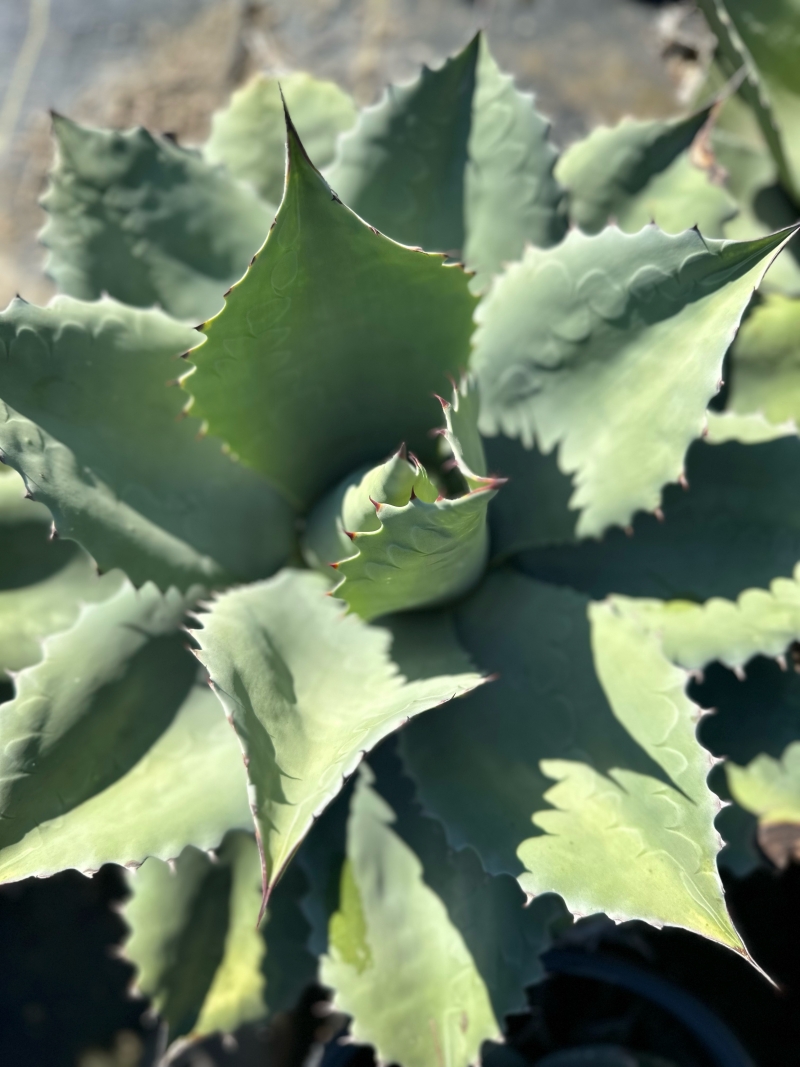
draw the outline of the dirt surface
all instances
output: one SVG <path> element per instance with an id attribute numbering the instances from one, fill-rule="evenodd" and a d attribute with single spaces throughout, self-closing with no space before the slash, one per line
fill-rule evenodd
<path id="1" fill-rule="evenodd" d="M 516 74 L 519 85 L 536 91 L 539 108 L 553 119 L 555 139 L 565 144 L 599 122 L 613 122 L 625 114 L 666 115 L 680 109 L 698 40 L 686 3 L 664 4 L 622 0 L 247 0 L 0 0 L 0 307 L 16 292 L 35 302 L 45 302 L 54 290 L 42 270 L 43 254 L 35 238 L 44 218 L 38 205 L 51 157 L 49 107 L 83 121 L 110 126 L 142 125 L 176 134 L 183 143 L 200 143 L 206 136 L 211 112 L 225 103 L 231 91 L 257 68 L 275 72 L 303 68 L 338 81 L 365 104 L 375 99 L 386 82 L 410 79 L 421 63 L 434 63 L 464 44 L 478 27 L 485 28 L 501 65 Z"/>

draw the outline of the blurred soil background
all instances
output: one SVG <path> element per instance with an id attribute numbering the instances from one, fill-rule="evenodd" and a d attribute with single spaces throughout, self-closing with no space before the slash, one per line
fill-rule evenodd
<path id="1" fill-rule="evenodd" d="M 479 26 L 486 29 L 499 63 L 516 75 L 519 86 L 536 91 L 539 108 L 553 120 L 555 141 L 565 145 L 599 122 L 614 122 L 625 115 L 660 116 L 678 112 L 690 96 L 711 44 L 690 2 L 647 2 L 643 0 L 0 0 L 0 307 L 17 292 L 33 302 L 45 303 L 54 290 L 42 270 L 43 255 L 35 237 L 44 219 L 38 204 L 52 157 L 48 110 L 52 108 L 86 123 L 124 127 L 136 124 L 175 134 L 184 145 L 205 140 L 211 115 L 254 70 L 278 73 L 300 68 L 337 81 L 365 105 L 377 99 L 386 82 L 411 79 L 422 62 L 432 64 L 462 46 Z"/>

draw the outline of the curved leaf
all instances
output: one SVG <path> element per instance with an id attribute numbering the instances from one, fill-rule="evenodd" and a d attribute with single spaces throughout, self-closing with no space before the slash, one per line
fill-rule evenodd
<path id="1" fill-rule="evenodd" d="M 331 919 L 329 955 L 322 959 L 321 980 L 335 989 L 335 1006 L 353 1016 L 353 1038 L 373 1044 L 381 1061 L 402 1063 L 406 1067 L 459 1067 L 473 1061 L 483 1040 L 500 1034 L 486 988 L 463 939 L 449 919 L 443 902 L 424 884 L 420 861 L 392 830 L 393 812 L 371 787 L 374 775 L 364 766 L 357 782 L 348 823 L 347 861 L 343 870 L 339 911 Z"/>
<path id="2" fill-rule="evenodd" d="M 662 518 L 638 515 L 628 533 L 610 529 L 600 541 L 538 548 L 518 556 L 519 565 L 534 578 L 578 588 L 598 600 L 612 593 L 672 600 L 704 601 L 714 596 L 734 600 L 748 587 L 768 588 L 777 576 L 791 577 L 800 556 L 800 493 L 797 473 L 800 469 L 800 438 L 779 429 L 780 436 L 751 445 L 728 439 L 715 429 L 705 441 L 694 442 L 687 455 L 685 473 L 688 489 L 669 485 L 664 494 Z M 709 416 L 709 424 L 727 423 L 729 416 Z M 718 437 L 725 443 L 707 443 Z"/>
<path id="3" fill-rule="evenodd" d="M 344 616 L 338 604 L 326 596 L 326 579 L 312 572 L 284 570 L 272 580 L 222 594 L 200 618 L 203 627 L 194 634 L 199 645 L 198 657 L 208 670 L 215 689 L 240 738 L 248 771 L 251 799 L 262 851 L 265 899 L 320 811 L 339 793 L 345 777 L 354 771 L 364 753 L 415 714 L 473 688 L 481 682 L 456 644 L 446 618 L 421 618 L 404 645 L 405 664 L 399 669 L 392 655 L 392 631 L 368 626 L 355 616 Z"/>
<path id="4" fill-rule="evenodd" d="M 203 848 L 216 846 L 228 828 L 252 826 L 239 748 L 210 690 L 195 685 L 197 668 L 179 629 L 186 602 L 173 591 L 163 598 L 152 585 L 137 591 L 127 583 L 102 604 L 85 607 L 73 628 L 45 640 L 43 661 L 16 676 L 17 697 L 3 707 L 0 776 L 0 881 L 49 875 L 68 866 L 91 872 L 107 862 L 139 864 L 146 856 L 173 857 L 188 843 Z"/>
<path id="5" fill-rule="evenodd" d="M 45 309 L 16 300 L 0 316 L 0 444 L 6 462 L 19 470 L 33 499 L 48 505 L 59 533 L 82 544 L 102 569 L 121 567 L 137 585 L 151 579 L 165 589 L 173 584 L 185 589 L 197 581 L 209 585 L 272 574 L 289 554 L 294 530 L 290 508 L 264 480 L 223 455 L 217 442 L 196 440 L 198 423 L 180 418 L 185 400 L 178 389 L 165 388 L 178 369 L 176 358 L 197 334 L 156 311 L 138 311 L 109 300 L 88 304 L 59 296 Z"/>
<path id="6" fill-rule="evenodd" d="M 118 588 L 124 576 L 118 571 L 99 578 L 93 561 L 76 543 L 51 540 L 52 518 L 44 506 L 26 499 L 23 480 L 8 468 L 0 470 L 0 678 L 3 671 L 17 671 L 36 662 L 42 655 L 42 640 L 50 634 L 67 629 L 75 622 L 83 604 L 103 600 Z"/>
<path id="7" fill-rule="evenodd" d="M 62 292 L 90 301 L 106 294 L 137 307 L 159 306 L 177 318 L 199 321 L 220 309 L 224 291 L 240 277 L 266 235 L 275 212 L 250 189 L 234 180 L 224 169 L 208 165 L 196 151 L 183 149 L 166 137 L 155 137 L 142 128 L 120 131 L 83 127 L 57 114 L 53 118 L 58 154 L 42 204 L 50 215 L 40 238 L 49 250 L 47 268 Z"/>
<path id="8" fill-rule="evenodd" d="M 736 212 L 736 204 L 720 185 L 713 182 L 708 172 L 694 162 L 690 148 L 709 120 L 711 109 L 707 108 L 682 119 L 647 121 L 625 119 L 614 127 L 597 126 L 585 139 L 571 145 L 559 159 L 555 174 L 569 192 L 570 217 L 585 233 L 598 233 L 612 220 L 624 231 L 633 234 L 651 221 L 668 233 L 677 233 L 695 225 L 707 236 L 722 237 L 724 222 Z"/>
<path id="9" fill-rule="evenodd" d="M 553 174 L 558 152 L 549 140 L 549 122 L 534 109 L 534 97 L 515 88 L 513 78 L 501 72 L 489 50 L 486 38 L 482 34 L 468 150 L 469 156 L 464 178 L 465 226 L 464 260 L 478 274 L 473 286 L 482 287 L 507 263 L 519 259 L 527 242 L 543 248 L 558 243 L 564 235 L 567 223 L 563 191 Z"/>
<path id="10" fill-rule="evenodd" d="M 172 866 L 150 857 L 131 878 L 132 897 L 123 911 L 132 932 L 125 953 L 138 969 L 137 987 L 149 996 L 167 1027 L 173 1055 L 179 1050 L 175 1042 L 184 1037 L 184 1043 L 217 1032 L 230 1033 L 243 1024 L 261 1019 L 277 1010 L 291 1008 L 305 986 L 316 978 L 316 960 L 307 953 L 304 943 L 308 928 L 299 911 L 299 897 L 307 888 L 302 876 L 286 879 L 276 893 L 267 919 L 260 932 L 255 923 L 261 896 L 259 851 L 251 834 L 236 832 L 227 835 L 215 856 L 188 846 Z M 277 943 L 281 966 L 274 966 L 273 937 Z M 281 942 L 291 943 L 291 956 L 279 946 Z"/>
<path id="11" fill-rule="evenodd" d="M 762 753 L 744 768 L 730 762 L 726 766 L 727 778 L 734 797 L 739 805 L 758 816 L 761 827 L 779 826 L 787 824 L 796 826 L 796 836 L 800 837 L 800 741 L 796 741 L 786 748 L 779 760 Z"/>
<path id="12" fill-rule="evenodd" d="M 732 348 L 732 380 L 728 403 L 729 409 L 741 413 L 759 412 L 775 425 L 792 419 L 797 427 L 800 422 L 800 301 L 777 294 L 770 294 L 754 308 L 743 324 Z"/>
<path id="13" fill-rule="evenodd" d="M 477 34 L 464 49 L 435 72 L 424 66 L 419 78 L 405 87 L 390 86 L 378 104 L 362 112 L 354 129 L 340 139 L 336 158 L 326 177 L 333 190 L 353 211 L 396 241 L 428 250 L 457 253 L 464 245 L 464 176 L 471 123 L 480 38 Z"/>
<path id="14" fill-rule="evenodd" d="M 472 365 L 481 389 L 481 431 L 520 438 L 527 448 L 535 441 L 545 454 L 558 445 L 559 468 L 576 477 L 571 506 L 581 511 L 575 529 L 578 536 L 598 536 L 611 524 L 627 525 L 635 511 L 657 508 L 664 484 L 678 479 L 689 443 L 703 431 L 707 403 L 719 387 L 723 358 L 753 291 L 777 249 L 789 238 L 786 232 L 750 243 L 707 241 L 695 230 L 671 237 L 650 226 L 632 237 L 612 228 L 593 238 L 574 230 L 560 246 L 545 251 L 532 248 L 499 279 L 478 310 Z"/>
<path id="15" fill-rule="evenodd" d="M 428 431 L 437 418 L 432 392 L 446 389 L 447 377 L 467 361 L 475 299 L 469 295 L 467 275 L 458 267 L 442 265 L 442 258 L 407 249 L 374 232 L 337 199 L 310 162 L 292 125 L 288 126 L 289 159 L 286 192 L 270 236 L 240 284 L 234 286 L 220 315 L 203 327 L 209 338 L 191 354 L 197 369 L 184 384 L 195 398 L 193 411 L 247 463 L 263 473 L 298 506 L 306 507 L 348 473 L 389 454 L 403 439 L 424 459 L 431 449 Z"/>
<path id="16" fill-rule="evenodd" d="M 688 677 L 667 661 L 654 638 L 605 605 L 594 605 L 571 591 L 541 585 L 511 571 L 495 571 L 454 617 L 459 638 L 480 665 L 499 671 L 499 680 L 468 697 L 454 713 L 443 707 L 411 723 L 401 736 L 401 748 L 427 810 L 444 821 L 452 845 L 473 844 L 490 871 L 510 871 L 529 892 L 558 891 L 571 909 L 584 913 L 603 909 L 613 916 L 684 926 L 739 949 L 741 944 L 727 917 L 714 862 L 719 845 L 712 825 L 717 806 L 705 783 L 711 760 L 694 738 L 695 709 L 683 692 Z"/>
<path id="17" fill-rule="evenodd" d="M 255 74 L 244 87 L 234 92 L 229 105 L 212 116 L 210 137 L 203 147 L 203 155 L 211 164 L 224 163 L 234 177 L 251 183 L 267 203 L 279 203 L 282 197 L 285 177 L 285 125 L 281 91 L 311 158 L 319 168 L 327 166 L 334 158 L 338 135 L 352 127 L 357 120 L 357 109 L 351 97 L 333 82 L 320 80 L 299 71 L 277 78 Z"/>

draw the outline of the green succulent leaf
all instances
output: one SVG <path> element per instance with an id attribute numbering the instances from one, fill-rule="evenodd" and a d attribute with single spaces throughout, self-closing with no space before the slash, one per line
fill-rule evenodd
<path id="1" fill-rule="evenodd" d="M 391 828 L 394 813 L 372 788 L 373 774 L 364 766 L 357 782 L 348 823 L 347 860 L 343 869 L 339 910 L 331 919 L 329 955 L 322 959 L 321 980 L 335 990 L 335 1006 L 353 1016 L 353 1035 L 356 1040 L 373 1044 L 381 1061 L 402 1063 L 406 1067 L 458 1067 L 475 1059 L 482 1041 L 500 1033 L 486 986 L 460 933 L 449 919 L 444 903 L 424 882 L 420 861 Z"/>
<path id="2" fill-rule="evenodd" d="M 480 39 L 477 34 L 464 50 L 434 71 L 424 66 L 420 77 L 405 87 L 390 86 L 379 104 L 362 112 L 354 129 L 340 138 L 336 160 L 326 175 L 331 188 L 354 212 L 397 242 L 430 250 L 458 253 L 464 245 L 464 174 L 467 162 Z"/>
<path id="3" fill-rule="evenodd" d="M 745 0 L 700 0 L 700 6 L 717 38 L 719 58 L 729 75 L 743 67 L 745 75 L 738 90 L 740 96 L 751 109 L 775 162 L 781 181 L 796 201 L 800 195 L 800 152 L 797 135 L 800 125 L 800 76 L 796 62 L 800 33 L 800 8 L 796 0 L 760 0 L 756 7 Z"/>
<path id="4" fill-rule="evenodd" d="M 53 541 L 51 535 L 52 519 L 48 509 L 25 498 L 24 482 L 8 467 L 0 469 L 0 678 L 3 671 L 15 672 L 36 662 L 42 655 L 42 640 L 50 634 L 67 629 L 75 622 L 83 604 L 101 601 L 116 591 L 124 576 L 118 571 L 99 577 L 92 559 L 73 542 Z"/>
<path id="5" fill-rule="evenodd" d="M 489 871 L 515 873 L 529 892 L 559 891 L 570 909 L 681 926 L 741 950 L 741 944 L 727 916 L 714 862 L 719 846 L 712 822 L 718 806 L 705 781 L 711 761 L 694 737 L 696 710 L 684 693 L 688 675 L 667 660 L 654 637 L 606 604 L 592 605 L 577 593 L 536 583 L 511 570 L 497 570 L 454 616 L 459 639 L 480 665 L 492 664 L 500 679 L 460 703 L 455 719 L 450 708 L 440 708 L 408 725 L 400 746 L 426 809 L 445 823 L 452 846 L 473 845 Z"/>
<path id="6" fill-rule="evenodd" d="M 522 261 L 507 270 L 478 309 L 472 366 L 481 388 L 481 430 L 486 434 L 503 433 L 548 453 L 558 444 L 558 466 L 576 482 L 569 506 L 580 512 L 575 529 L 579 537 L 598 536 L 611 524 L 627 525 L 637 510 L 654 510 L 660 503 L 662 486 L 679 478 L 689 443 L 703 431 L 708 401 L 719 388 L 723 358 L 751 296 L 776 252 L 790 236 L 786 231 L 758 241 L 740 243 L 706 240 L 694 229 L 673 237 L 649 226 L 632 237 L 612 228 L 592 238 L 573 230 L 562 244 L 550 250 L 528 249 Z"/>
<path id="7" fill-rule="evenodd" d="M 761 413 L 772 423 L 777 424 L 790 420 L 797 426 L 800 422 L 800 301 L 778 294 L 770 294 L 754 308 L 743 324 L 732 348 L 732 380 L 728 403 L 729 409 L 742 414 Z"/>
<path id="8" fill-rule="evenodd" d="M 326 595 L 328 583 L 316 573 L 284 570 L 272 580 L 227 592 L 214 601 L 195 635 L 200 648 L 198 656 L 208 670 L 215 690 L 240 737 L 250 780 L 251 803 L 262 848 L 265 898 L 320 812 L 341 790 L 344 778 L 355 770 L 363 754 L 412 716 L 481 684 L 481 676 L 474 672 L 452 636 L 447 618 L 422 618 L 406 638 L 401 668 L 392 656 L 392 630 L 368 626 L 355 616 L 344 616 L 340 606 Z"/>
<path id="9" fill-rule="evenodd" d="M 125 918 L 132 931 L 125 953 L 138 969 L 137 986 L 151 1001 L 168 1028 L 173 1056 L 183 1044 L 217 1032 L 230 1033 L 243 1024 L 264 1018 L 275 1011 L 290 1008 L 305 986 L 316 978 L 316 960 L 307 953 L 304 942 L 308 929 L 300 911 L 298 898 L 306 888 L 302 875 L 286 879 L 277 892 L 260 932 L 255 922 L 261 899 L 260 859 L 253 835 L 234 831 L 226 836 L 217 853 L 209 855 L 193 847 L 186 848 L 172 865 L 150 857 L 131 878 L 132 898 L 125 907 Z M 273 933 L 277 943 L 279 961 L 273 961 Z M 291 941 L 292 957 L 284 951 Z"/>
<path id="10" fill-rule="evenodd" d="M 16 698 L 2 707 L 0 746 L 0 881 L 11 881 L 35 875 L 46 876 L 68 867 L 92 872 L 107 862 L 139 864 L 146 856 L 175 857 L 189 843 L 201 848 L 215 847 L 229 828 L 252 828 L 240 752 L 233 733 L 207 686 L 196 686 L 197 663 L 185 647 L 180 626 L 188 603 L 173 590 L 164 597 L 150 584 L 137 591 L 126 581 L 115 594 L 101 604 L 86 606 L 72 629 L 45 639 L 43 660 L 16 676 Z"/>
<path id="11" fill-rule="evenodd" d="M 692 145 L 710 119 L 711 108 L 706 108 L 687 117 L 675 120 L 645 121 L 625 119 L 614 127 L 599 126 L 585 139 L 571 145 L 559 159 L 555 172 L 558 180 L 568 189 L 571 219 L 586 233 L 598 233 L 612 220 L 625 232 L 634 233 L 652 221 L 667 233 L 676 233 L 697 225 L 705 236 L 722 237 L 724 222 L 736 213 L 736 204 L 729 195 L 693 157 Z"/>
<path id="12" fill-rule="evenodd" d="M 761 754 L 744 768 L 730 762 L 726 766 L 727 778 L 732 794 L 739 805 L 758 816 L 761 827 L 789 825 L 796 827 L 795 835 L 800 836 L 800 741 L 796 741 L 786 748 L 780 759 L 776 759 L 766 754 Z"/>
<path id="13" fill-rule="evenodd" d="M 601 540 L 548 546 L 521 553 L 516 563 L 538 580 L 569 585 L 599 599 L 614 593 L 665 600 L 705 601 L 714 596 L 734 600 L 749 587 L 768 589 L 775 577 L 791 577 L 800 558 L 800 500 L 796 489 L 800 460 L 800 438 L 763 422 L 755 428 L 750 418 L 709 415 L 709 436 L 693 444 L 686 457 L 685 486 L 667 486 L 660 516 L 639 515 L 628 532 L 609 530 Z M 744 429 L 748 438 L 759 443 L 744 443 L 734 436 Z M 760 443 L 757 434 L 749 435 L 754 428 L 765 432 Z"/>
<path id="14" fill-rule="evenodd" d="M 233 94 L 229 106 L 213 114 L 211 133 L 203 149 L 204 157 L 212 164 L 225 164 L 233 177 L 250 182 L 265 201 L 271 204 L 279 203 L 283 194 L 285 174 L 285 124 L 281 91 L 309 154 L 319 169 L 333 162 L 338 135 L 355 125 L 358 113 L 353 99 L 333 82 L 316 79 L 305 73 L 295 72 L 277 79 L 258 73 L 242 88 Z"/>
<path id="15" fill-rule="evenodd" d="M 533 96 L 516 90 L 511 77 L 501 72 L 490 52 L 485 36 L 481 36 L 467 163 L 464 194 L 466 238 L 463 247 L 464 261 L 477 275 L 472 288 L 483 289 L 505 264 L 519 259 L 527 242 L 540 247 L 548 247 L 559 242 L 565 234 L 567 223 L 563 190 L 553 174 L 558 152 L 549 140 L 549 122 L 535 110 Z"/>
<path id="16" fill-rule="evenodd" d="M 286 193 L 267 241 L 241 282 L 232 289 L 223 312 L 203 327 L 208 339 L 190 355 L 197 369 L 184 384 L 194 397 L 194 409 L 245 463 L 264 473 L 296 506 L 307 507 L 345 475 L 390 453 L 402 439 L 424 459 L 432 451 L 428 432 L 436 420 L 435 391 L 445 391 L 448 374 L 455 376 L 467 361 L 475 299 L 469 294 L 467 275 L 457 266 L 443 266 L 442 257 L 405 248 L 376 233 L 338 200 L 309 160 L 294 128 L 289 124 Z"/>
<path id="17" fill-rule="evenodd" d="M 41 202 L 50 216 L 40 238 L 49 250 L 47 269 L 63 293 L 90 301 L 106 294 L 136 307 L 159 306 L 177 318 L 198 322 L 220 309 L 224 291 L 242 275 L 250 259 L 262 243 L 275 213 L 253 190 L 233 179 L 224 168 L 209 165 L 196 151 L 181 148 L 168 138 L 154 136 L 142 128 L 123 131 L 87 128 L 55 114 L 54 129 L 58 150 L 49 188 Z"/>
<path id="18" fill-rule="evenodd" d="M 180 421 L 186 399 L 177 388 L 166 388 L 178 369 L 177 357 L 192 343 L 197 334 L 159 312 L 136 310 L 106 299 L 92 304 L 58 296 L 46 309 L 16 299 L 0 317 L 0 447 L 5 461 L 21 473 L 31 497 L 49 507 L 59 534 L 81 543 L 103 570 L 120 566 L 137 585 L 152 579 L 164 590 L 173 584 L 184 589 L 197 582 L 210 585 L 265 576 L 275 571 L 289 554 L 294 534 L 291 510 L 266 481 L 223 454 L 218 442 L 196 440 L 199 426 L 194 419 Z"/>

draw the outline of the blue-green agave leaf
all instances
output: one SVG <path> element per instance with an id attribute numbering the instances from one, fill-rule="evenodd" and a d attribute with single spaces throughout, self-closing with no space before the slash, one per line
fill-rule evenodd
<path id="1" fill-rule="evenodd" d="M 25 488 L 21 478 L 8 467 L 0 467 L 0 678 L 4 671 L 15 672 L 36 662 L 42 656 L 42 640 L 50 634 L 67 629 L 76 621 L 82 605 L 103 600 L 118 588 L 124 577 L 118 570 L 99 577 L 91 558 L 75 543 L 52 538 L 52 518 L 46 507 L 25 498 Z"/>
<path id="2" fill-rule="evenodd" d="M 209 854 L 188 846 L 172 865 L 150 857 L 130 878 L 132 895 L 123 912 L 131 931 L 124 953 L 137 969 L 136 986 L 149 997 L 168 1030 L 171 1057 L 192 1041 L 217 1032 L 230 1033 L 246 1023 L 265 1019 L 276 1011 L 291 1009 L 302 991 L 316 976 L 316 961 L 304 947 L 309 928 L 301 914 L 299 900 L 307 886 L 299 871 L 286 878 L 274 895 L 267 918 L 259 931 L 255 922 L 261 899 L 261 868 L 256 842 L 253 835 L 237 831 L 227 834 L 217 852 Z"/>
<path id="3" fill-rule="evenodd" d="M 356 121 L 358 113 L 352 98 L 332 82 L 320 80 L 299 71 L 277 78 L 256 73 L 245 86 L 233 93 L 229 105 L 212 116 L 210 137 L 203 147 L 203 155 L 211 164 L 224 164 L 234 177 L 250 182 L 268 204 L 278 204 L 282 198 L 285 176 L 285 124 L 281 91 L 309 154 L 320 169 L 333 162 L 338 135 L 351 128 Z"/>
<path id="4" fill-rule="evenodd" d="M 350 472 L 381 460 L 403 440 L 424 460 L 432 451 L 428 430 L 435 424 L 437 407 L 432 394 L 447 389 L 447 375 L 456 376 L 467 361 L 475 300 L 469 293 L 467 275 L 457 266 L 443 266 L 442 255 L 428 255 L 402 246 L 377 233 L 340 202 L 308 158 L 293 126 L 289 121 L 287 189 L 270 235 L 241 282 L 232 289 L 223 311 L 203 327 L 208 339 L 190 354 L 196 369 L 183 383 L 194 398 L 193 412 L 207 421 L 210 432 L 222 438 L 242 461 L 264 474 L 294 503 L 305 508 Z"/>
<path id="5" fill-rule="evenodd" d="M 214 688 L 240 738 L 250 782 L 250 798 L 262 852 L 265 899 L 319 814 L 341 790 L 344 778 L 353 772 L 366 751 L 413 716 L 476 686 L 482 682 L 455 641 L 446 618 L 423 620 L 404 643 L 404 663 L 400 668 L 392 655 L 392 629 L 368 625 L 353 615 L 345 616 L 341 605 L 327 596 L 328 581 L 314 572 L 285 570 L 271 580 L 221 594 L 199 618 L 202 628 L 193 633 L 199 645 L 198 657 L 207 668 Z"/>
<path id="6" fill-rule="evenodd" d="M 464 245 L 464 174 L 467 163 L 480 39 L 477 34 L 464 50 L 434 71 L 424 66 L 420 77 L 405 87 L 390 86 L 378 104 L 362 112 L 354 129 L 341 137 L 335 161 L 325 175 L 329 183 L 346 205 L 372 225 L 398 242 L 428 250 L 458 253 Z"/>
<path id="7" fill-rule="evenodd" d="M 259 199 L 253 190 L 233 179 L 224 168 L 206 163 L 197 151 L 184 149 L 165 137 L 157 137 L 142 128 L 122 131 L 85 127 L 55 114 L 54 129 L 58 156 L 42 203 L 50 216 L 40 238 L 49 250 L 47 269 L 63 293 L 89 301 L 106 294 L 136 307 L 159 306 L 177 318 L 197 322 L 220 309 L 224 291 L 242 275 L 250 259 L 262 243 L 274 216 L 274 209 Z"/>
<path id="8" fill-rule="evenodd" d="M 477 663 L 499 672 L 499 680 L 464 699 L 454 717 L 450 708 L 438 708 L 410 724 L 401 736 L 401 749 L 427 811 L 444 821 L 452 845 L 476 847 L 488 870 L 514 872 L 527 892 L 560 892 L 570 909 L 584 914 L 602 910 L 616 918 L 633 918 L 684 927 L 743 951 L 727 914 L 715 863 L 719 845 L 713 821 L 719 805 L 705 782 L 712 761 L 693 736 L 697 710 L 684 694 L 688 674 L 668 661 L 655 637 L 607 604 L 591 604 L 577 593 L 536 583 L 510 570 L 497 570 L 455 614 L 456 634 Z"/>
<path id="9" fill-rule="evenodd" d="M 381 1061 L 403 1063 L 406 1067 L 457 1067 L 474 1061 L 483 1040 L 498 1036 L 500 1027 L 494 1015 L 486 986 L 465 941 L 450 919 L 443 901 L 424 883 L 421 861 L 393 830 L 394 812 L 372 787 L 374 777 L 367 767 L 361 769 L 348 820 L 347 859 L 343 868 L 339 908 L 331 920 L 329 954 L 322 960 L 321 979 L 335 990 L 334 1005 L 353 1017 L 352 1031 L 355 1040 L 373 1044 Z"/>
<path id="10" fill-rule="evenodd" d="M 507 264 L 520 258 L 527 242 L 539 247 L 548 247 L 559 242 L 566 232 L 567 218 L 564 191 L 554 176 L 557 151 L 549 139 L 549 122 L 535 110 L 533 95 L 516 90 L 512 77 L 501 72 L 490 52 L 486 39 L 481 36 L 468 154 L 469 158 L 465 173 L 465 238 L 463 253 L 466 265 L 477 273 L 472 288 L 484 290 L 492 277 Z"/>
<path id="11" fill-rule="evenodd" d="M 760 413 L 771 423 L 778 425 L 790 421 L 797 427 L 800 423 L 800 301 L 776 293 L 768 295 L 754 308 L 741 327 L 731 351 L 732 379 L 727 408 L 741 414 Z"/>
<path id="12" fill-rule="evenodd" d="M 197 440 L 199 423 L 181 418 L 186 400 L 179 389 L 166 387 L 181 368 L 176 358 L 192 343 L 197 334 L 160 312 L 136 310 L 106 299 L 90 304 L 59 296 L 46 309 L 16 299 L 0 317 L 0 448 L 5 461 L 21 473 L 31 497 L 50 508 L 58 533 L 80 543 L 104 570 L 120 566 L 137 585 L 153 579 L 163 590 L 174 584 L 184 589 L 197 582 L 213 586 L 236 578 L 245 580 L 270 575 L 288 557 L 293 537 L 292 511 L 265 480 L 223 454 L 217 441 Z"/>
<path id="13" fill-rule="evenodd" d="M 197 686 L 197 663 L 185 647 L 186 636 L 180 629 L 188 601 L 174 590 L 164 596 L 149 584 L 136 591 L 127 581 L 103 603 L 85 606 L 73 628 L 45 639 L 42 661 L 16 675 L 16 697 L 4 706 L 0 718 L 0 880 L 11 881 L 35 875 L 46 876 L 68 867 L 91 872 L 106 863 L 139 864 L 150 854 L 165 859 L 177 856 L 188 843 L 203 849 L 217 846 L 228 828 L 252 828 L 241 756 L 234 735 L 207 685 Z"/>
<path id="14" fill-rule="evenodd" d="M 627 525 L 637 509 L 653 511 L 660 505 L 662 486 L 680 477 L 688 444 L 704 430 L 707 402 L 720 387 L 723 358 L 754 290 L 775 254 L 792 234 L 785 231 L 757 241 L 740 243 L 706 240 L 694 229 L 671 237 L 650 225 L 633 236 L 611 227 L 593 238 L 573 230 L 564 242 L 550 250 L 528 249 L 523 260 L 506 271 L 479 307 L 471 365 L 481 388 L 481 430 L 486 434 L 503 433 L 547 453 L 558 445 L 558 468 L 575 478 L 570 506 L 579 512 L 575 530 L 578 537 L 598 536 L 611 524 Z"/>
<path id="15" fill-rule="evenodd" d="M 710 120 L 710 107 L 681 119 L 641 121 L 626 118 L 614 127 L 597 126 L 586 138 L 571 145 L 559 159 L 555 174 L 569 192 L 570 217 L 586 233 L 598 233 L 612 220 L 625 232 L 634 233 L 651 221 L 668 233 L 677 233 L 695 225 L 706 236 L 722 237 L 724 222 L 737 212 L 735 202 L 719 183 L 696 161 L 690 147 Z"/>

